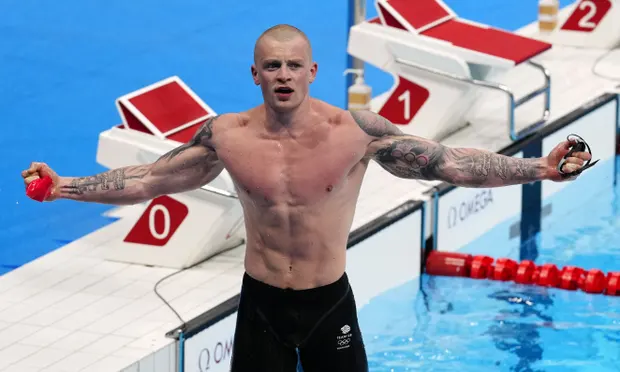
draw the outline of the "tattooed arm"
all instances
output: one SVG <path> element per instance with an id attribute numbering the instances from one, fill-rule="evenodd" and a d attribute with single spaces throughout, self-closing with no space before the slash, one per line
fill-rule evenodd
<path id="1" fill-rule="evenodd" d="M 59 177 L 46 165 L 42 163 L 34 163 L 28 171 L 34 179 L 40 176 L 50 175 L 54 183 L 53 193 L 48 200 L 62 198 L 74 200 L 107 204 L 124 205 L 134 204 L 149 200 L 160 195 L 176 193 L 195 189 L 211 181 L 222 171 L 223 167 L 219 161 L 215 151 L 211 145 L 212 129 L 213 123 L 216 118 L 211 118 L 200 128 L 189 142 L 178 147 L 167 153 L 151 164 L 123 167 L 87 177 Z M 24 175 L 26 185 L 33 180 L 28 180 L 28 175 Z"/>
<path id="2" fill-rule="evenodd" d="M 455 185 L 467 187 L 495 187 L 533 182 L 552 178 L 553 173 L 557 173 L 546 158 L 521 159 L 473 148 L 451 148 L 436 142 L 415 136 L 405 134 L 383 117 L 368 111 L 351 111 L 353 119 L 372 139 L 366 154 L 386 170 L 397 177 L 405 178 L 443 181 Z"/>

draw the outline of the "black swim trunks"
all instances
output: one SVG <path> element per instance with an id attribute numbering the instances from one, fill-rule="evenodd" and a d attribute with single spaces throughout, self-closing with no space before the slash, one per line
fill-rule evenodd
<path id="1" fill-rule="evenodd" d="M 243 278 L 232 355 L 231 372 L 295 372 L 299 362 L 304 372 L 368 372 L 368 367 L 366 354 L 361 332 L 358 323 L 356 303 L 346 273 L 337 281 L 325 286 L 304 290 L 282 289 L 268 285 L 252 278 L 246 273 Z"/>

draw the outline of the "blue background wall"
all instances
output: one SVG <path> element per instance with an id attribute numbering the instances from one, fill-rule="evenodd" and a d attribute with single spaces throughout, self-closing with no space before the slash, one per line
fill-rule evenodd
<path id="1" fill-rule="evenodd" d="M 172 75 L 178 75 L 218 112 L 240 111 L 261 103 L 260 91 L 251 83 L 250 70 L 254 40 L 263 30 L 277 23 L 293 24 L 306 32 L 313 42 L 314 56 L 319 64 L 318 79 L 312 87 L 312 95 L 343 108 L 345 100 L 343 70 L 346 64 L 347 1 L 320 0 L 309 2 L 270 1 L 262 4 L 252 1 L 234 1 L 227 6 L 218 1 L 99 0 L 84 1 L 60 0 L 53 2 L 26 0 L 2 0 L 0 7 L 0 179 L 0 274 L 80 237 L 110 222 L 100 214 L 111 206 L 62 201 L 42 205 L 26 198 L 20 174 L 33 161 L 47 161 L 60 175 L 79 176 L 94 174 L 106 170 L 95 162 L 98 134 L 121 121 L 113 103 L 117 97 Z M 510 30 L 514 30 L 536 20 L 538 0 L 446 0 L 447 4 L 462 17 Z M 366 79 L 377 93 L 388 89 L 393 82 L 384 73 L 370 68 Z M 373 1 L 368 1 L 367 12 L 369 18 L 376 15 Z M 561 0 L 562 7 L 572 1 Z"/>

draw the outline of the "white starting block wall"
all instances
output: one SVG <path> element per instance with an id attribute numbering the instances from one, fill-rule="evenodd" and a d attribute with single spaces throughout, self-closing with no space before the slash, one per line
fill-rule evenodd
<path id="1" fill-rule="evenodd" d="M 216 179 L 203 189 L 172 195 L 161 196 L 142 206 L 143 210 L 141 214 L 130 213 L 113 223 L 122 227 L 123 238 L 112 242 L 103 253 L 106 260 L 178 268 L 186 268 L 225 250 L 238 246 L 243 242 L 244 235 L 241 205 L 236 198 L 234 185 L 227 172 L 223 171 Z M 203 123 L 216 113 L 193 92 L 180 78 L 173 76 L 118 98 L 116 104 L 123 121 L 122 125 L 101 133 L 98 147 L 97 162 L 111 169 L 125 166 L 151 163 L 167 152 L 190 140 Z M 220 190 L 219 194 L 207 190 Z"/>
<path id="2" fill-rule="evenodd" d="M 372 102 L 373 110 L 400 127 L 404 132 L 430 138 L 439 138 L 465 124 L 461 119 L 461 115 L 465 112 L 473 99 L 467 99 L 472 87 L 464 83 L 446 84 L 443 78 L 424 71 L 418 71 L 413 68 L 395 63 L 392 54 L 426 66 L 433 65 L 459 77 L 467 78 L 471 75 L 468 64 L 445 53 L 434 50 L 431 45 L 422 45 L 413 35 L 401 30 L 369 23 L 359 26 L 351 32 L 350 44 L 355 45 L 364 45 L 363 49 L 358 50 L 350 49 L 351 54 L 377 67 L 384 69 L 393 75 L 395 82 L 390 90 Z M 452 107 L 445 110 L 437 110 L 437 107 Z M 381 49 L 388 52 L 382 54 Z"/>

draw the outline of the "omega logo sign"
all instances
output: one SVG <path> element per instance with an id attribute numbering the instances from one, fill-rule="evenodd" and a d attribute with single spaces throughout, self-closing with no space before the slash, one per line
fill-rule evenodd
<path id="1" fill-rule="evenodd" d="M 207 348 L 202 349 L 199 355 L 198 365 L 200 372 L 204 372 L 208 371 L 214 367 L 214 364 L 217 365 L 224 361 L 229 360 L 231 356 L 233 343 L 232 339 L 230 341 L 220 342 L 222 341 L 216 343 L 215 347 L 211 350 Z"/>
<path id="2" fill-rule="evenodd" d="M 473 215 L 479 213 L 493 203 L 493 197 L 490 189 L 478 191 L 473 198 L 461 202 L 457 205 L 450 207 L 448 214 L 448 228 L 452 228 L 463 222 Z"/>

